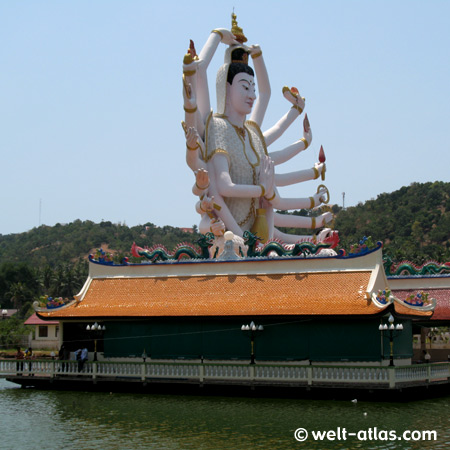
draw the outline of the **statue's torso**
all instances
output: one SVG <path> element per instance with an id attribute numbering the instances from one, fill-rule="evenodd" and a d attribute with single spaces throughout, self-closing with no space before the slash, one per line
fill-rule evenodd
<path id="1" fill-rule="evenodd" d="M 230 176 L 233 183 L 247 185 L 255 185 L 259 184 L 259 167 L 263 156 L 267 154 L 266 146 L 261 132 L 258 125 L 254 122 L 248 121 L 245 124 L 245 137 L 243 137 L 235 127 L 223 116 L 210 116 L 207 123 L 206 132 L 206 157 L 209 161 L 215 154 L 220 153 L 225 155 L 228 159 Z M 254 222 L 255 215 L 258 199 L 254 198 L 240 198 L 226 197 L 224 200 L 228 207 L 231 213 L 242 230 L 249 230 Z"/>

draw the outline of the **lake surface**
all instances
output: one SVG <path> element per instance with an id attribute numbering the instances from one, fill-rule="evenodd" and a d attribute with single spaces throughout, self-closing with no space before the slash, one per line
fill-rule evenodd
<path id="1" fill-rule="evenodd" d="M 107 449 L 203 450 L 230 449 L 242 450 L 253 449 L 438 449 L 450 449 L 450 397 L 398 403 L 339 400 L 313 400 L 167 395 L 42 391 L 21 388 L 0 378 L 0 450 Z M 415 431 L 414 440 L 387 440 L 383 430 L 394 430 L 400 437 L 405 430 Z M 333 440 L 314 440 L 312 431 L 325 431 L 338 432 L 339 426 L 341 435 L 336 435 Z M 298 442 L 294 437 L 294 431 L 304 427 L 310 435 L 305 442 Z M 416 439 L 423 430 L 436 430 L 437 440 Z M 347 431 L 347 440 L 343 439 L 343 428 Z M 360 434 L 349 437 L 350 432 Z M 377 439 L 369 439 L 376 434 Z"/>

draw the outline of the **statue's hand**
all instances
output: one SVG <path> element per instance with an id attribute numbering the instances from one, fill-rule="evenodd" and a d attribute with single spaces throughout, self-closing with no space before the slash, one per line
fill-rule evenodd
<path id="1" fill-rule="evenodd" d="M 315 163 L 314 166 L 317 170 L 319 174 L 323 174 L 321 173 L 325 171 L 325 163 Z"/>
<path id="2" fill-rule="evenodd" d="M 327 200 L 327 197 L 329 197 L 329 193 L 327 189 L 324 189 L 322 188 L 315 194 L 313 196 L 315 202 L 315 206 L 317 206 Z"/>
<path id="3" fill-rule="evenodd" d="M 267 156 L 261 159 L 261 164 L 259 178 L 260 184 L 264 187 L 265 191 L 264 197 L 269 198 L 273 197 L 274 187 L 274 162 Z"/>
<path id="4" fill-rule="evenodd" d="M 221 35 L 221 42 L 227 45 L 238 45 L 239 43 L 235 38 L 231 31 L 224 28 L 218 28 L 214 30 L 217 32 Z"/>
<path id="5" fill-rule="evenodd" d="M 189 127 L 186 132 L 186 143 L 188 147 L 193 148 L 197 146 L 199 137 L 197 130 L 193 127 Z"/>
<path id="6" fill-rule="evenodd" d="M 210 231 L 216 236 L 223 236 L 226 230 L 224 222 L 220 219 L 213 219 L 211 222 Z"/>
<path id="7" fill-rule="evenodd" d="M 201 210 L 205 212 L 209 212 L 213 210 L 214 201 L 214 197 L 209 197 L 206 195 L 204 195 L 201 200 L 200 202 L 200 206 Z"/>
<path id="8" fill-rule="evenodd" d="M 308 146 L 311 144 L 312 140 L 312 133 L 309 121 L 307 114 L 306 113 L 304 118 L 303 125 L 303 136 L 306 140 L 308 142 Z"/>
<path id="9" fill-rule="evenodd" d="M 187 76 L 194 76 L 192 75 L 194 74 L 190 75 L 191 73 L 196 71 L 198 67 L 202 62 L 202 60 L 198 59 L 190 61 L 190 60 L 185 57 L 183 61 L 183 72 L 188 74 Z"/>
<path id="10" fill-rule="evenodd" d="M 201 168 L 195 172 L 196 182 L 196 187 L 200 190 L 206 190 L 209 186 L 209 175 L 207 170 L 202 168 Z"/>
<path id="11" fill-rule="evenodd" d="M 251 55 L 255 55 L 261 52 L 261 48 L 258 43 L 254 45 L 249 46 L 251 47 L 246 46 L 244 47 L 250 54 Z"/>
<path id="12" fill-rule="evenodd" d="M 295 87 L 290 88 L 286 86 L 284 86 L 282 90 L 283 95 L 299 112 L 300 113 L 304 110 L 305 106 L 305 98 L 300 95 L 298 91 Z"/>
<path id="13" fill-rule="evenodd" d="M 334 217 L 332 213 L 331 212 L 327 212 L 323 214 L 322 214 L 316 218 L 316 226 L 317 228 L 322 227 L 329 223 L 333 221 Z"/>

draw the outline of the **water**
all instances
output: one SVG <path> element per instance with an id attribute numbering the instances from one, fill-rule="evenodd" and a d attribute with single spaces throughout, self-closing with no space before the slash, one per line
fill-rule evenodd
<path id="1" fill-rule="evenodd" d="M 56 449 L 98 450 L 153 449 L 163 450 L 270 449 L 341 449 L 450 449 L 450 397 L 402 403 L 381 403 L 360 401 L 304 400 L 197 396 L 41 391 L 21 388 L 0 378 L 0 450 L 27 450 Z M 371 427 L 387 430 L 395 430 L 399 434 L 406 430 L 437 430 L 437 440 L 400 441 L 372 440 L 362 441 L 350 436 L 347 440 L 316 441 L 311 437 L 311 430 L 335 430 L 344 426 L 348 432 L 366 431 Z M 294 440 L 294 431 L 300 427 L 308 429 L 310 436 L 303 444 Z"/>

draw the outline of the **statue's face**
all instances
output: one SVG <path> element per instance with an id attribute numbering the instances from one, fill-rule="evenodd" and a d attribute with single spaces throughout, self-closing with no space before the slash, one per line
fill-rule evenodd
<path id="1" fill-rule="evenodd" d="M 254 77 L 246 73 L 242 72 L 237 74 L 236 74 L 231 85 L 227 83 L 227 108 L 231 108 L 235 113 L 246 115 L 250 113 L 256 98 L 255 89 Z"/>

